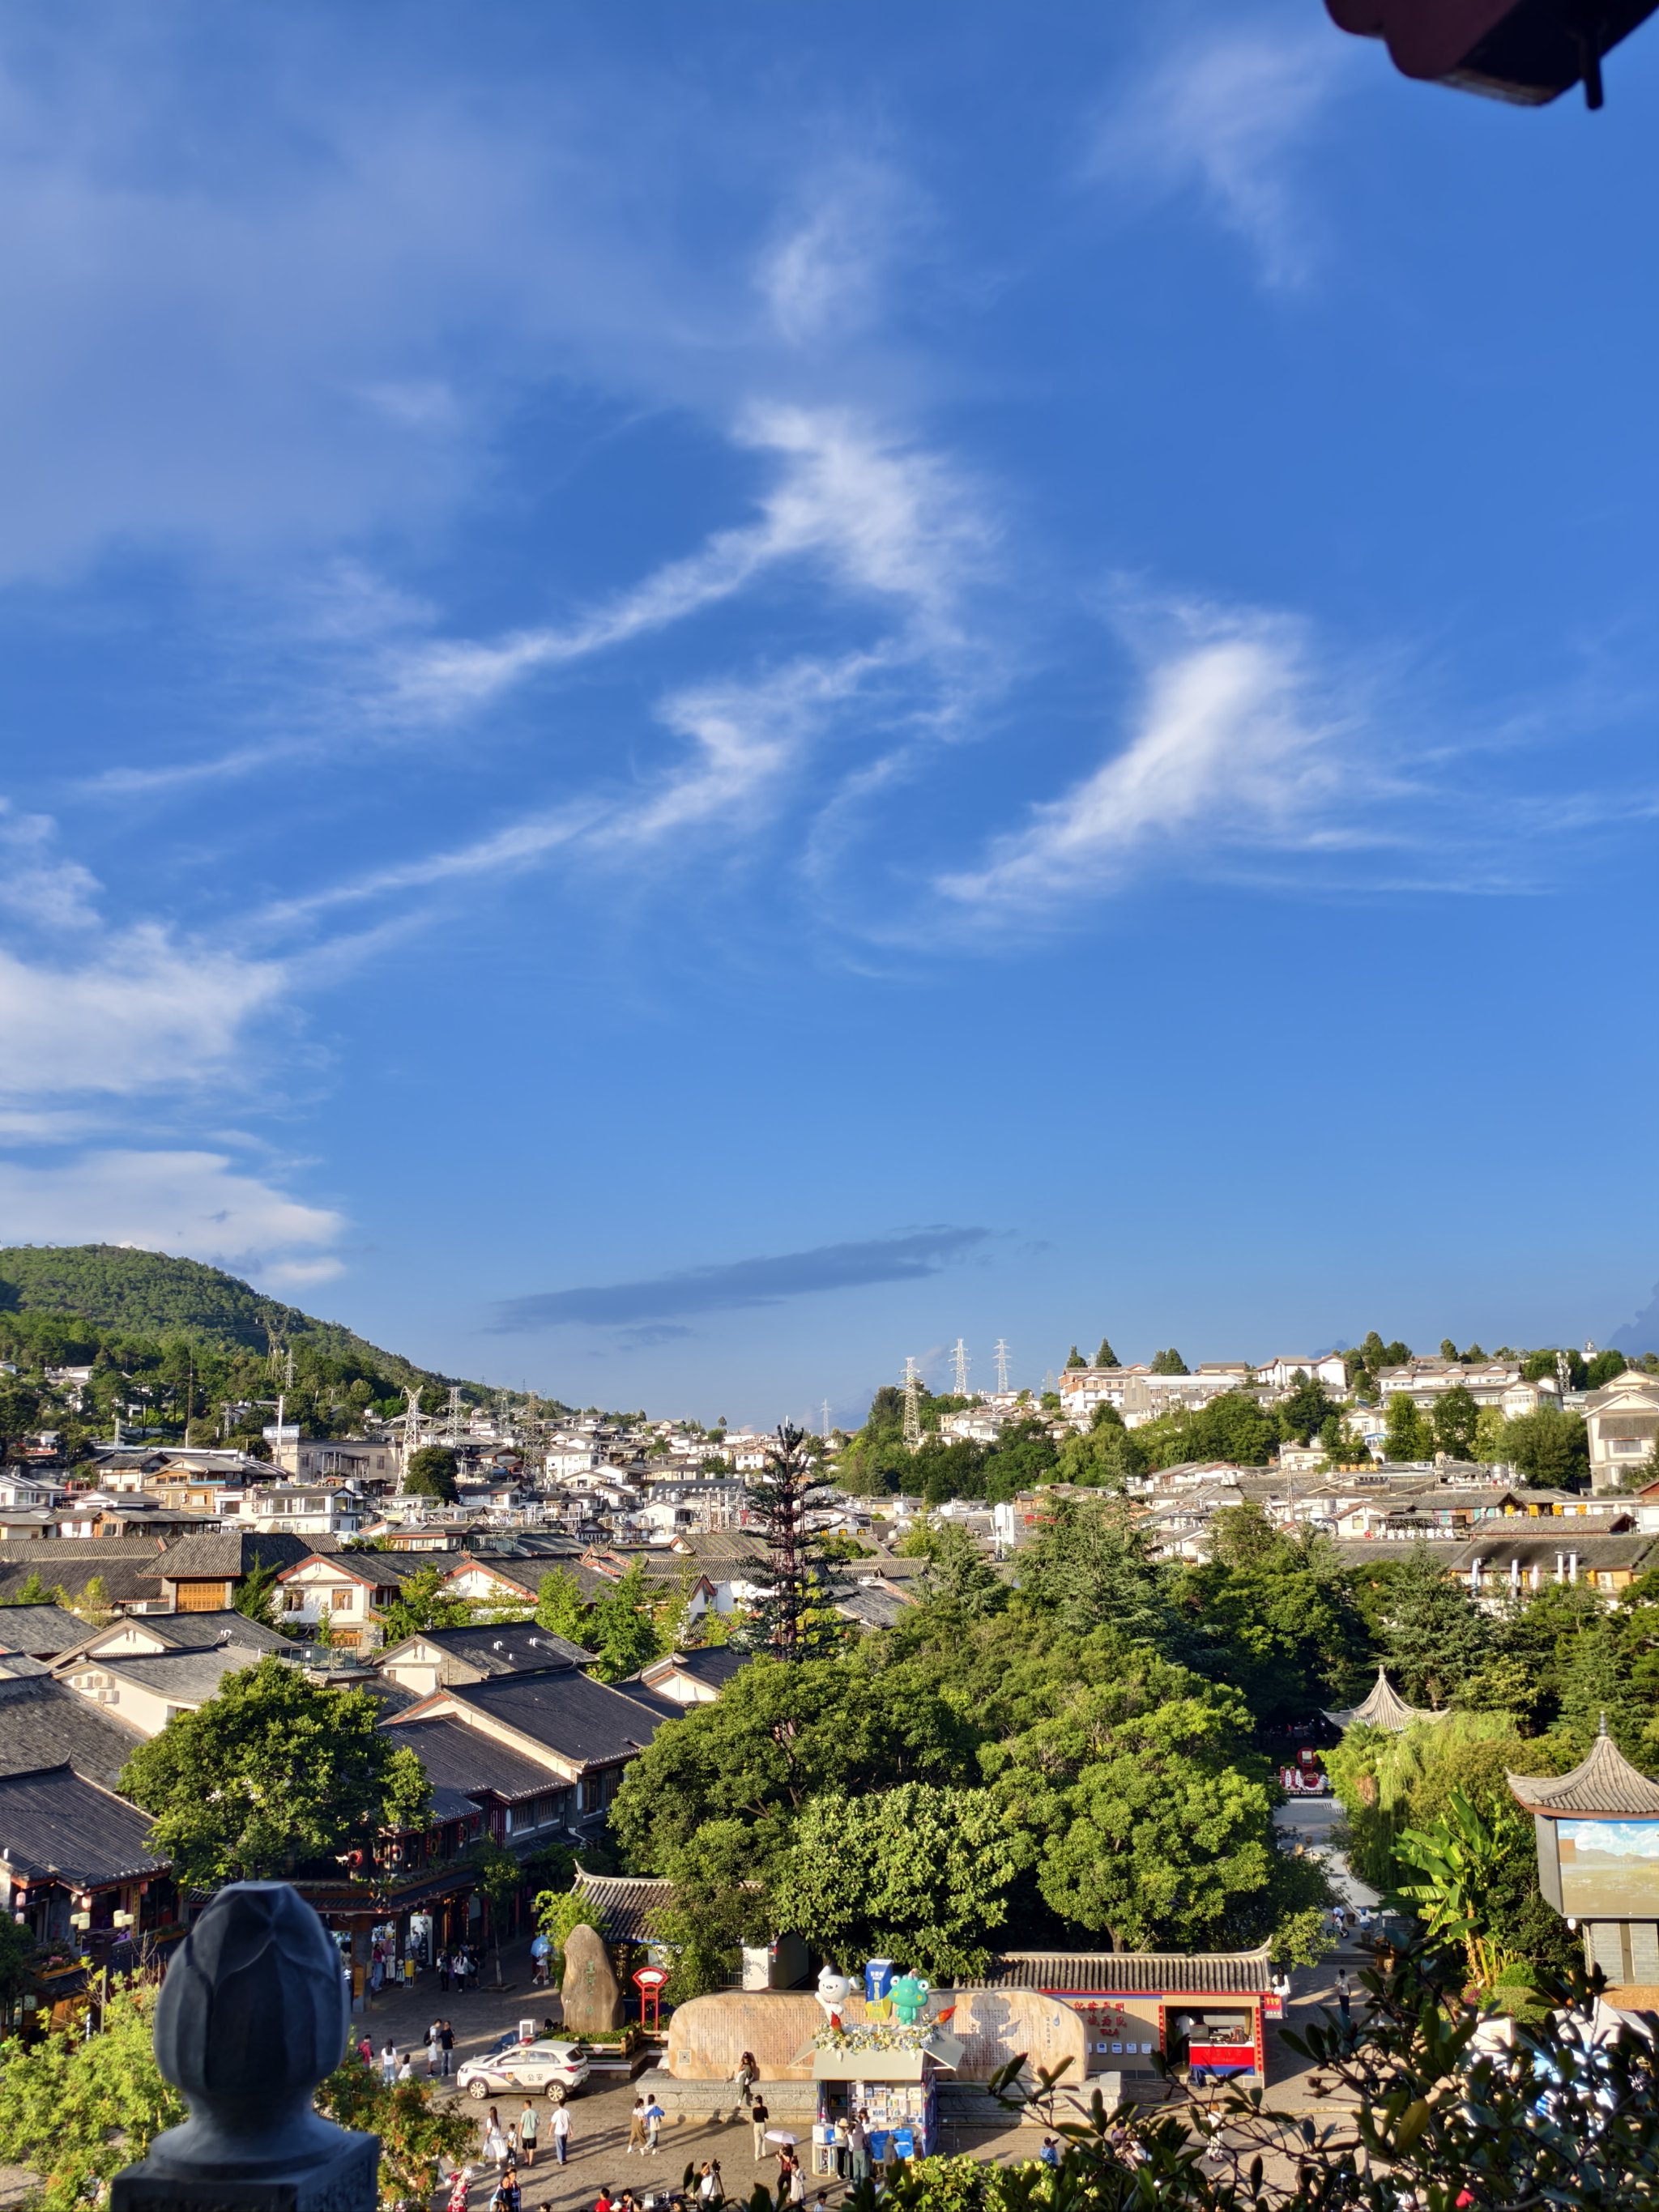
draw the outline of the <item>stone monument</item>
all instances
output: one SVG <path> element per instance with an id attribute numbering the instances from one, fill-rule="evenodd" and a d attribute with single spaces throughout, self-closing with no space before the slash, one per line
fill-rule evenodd
<path id="1" fill-rule="evenodd" d="M 622 1990 L 601 1935 L 591 1926 L 578 1925 L 570 1931 L 564 1946 L 565 1965 L 562 1990 L 563 2023 L 566 2033 L 573 2036 L 620 2028 L 624 2016 Z"/>
<path id="2" fill-rule="evenodd" d="M 375 2212 L 380 2139 L 338 2127 L 318 2116 L 311 2103 L 317 2084 L 343 2059 L 349 2008 L 339 1954 L 312 1908 L 286 1883 L 241 1883 L 227 1886 L 208 1905 L 169 1970 L 155 2011 L 155 2049 L 161 2073 L 183 2091 L 191 2109 L 187 2122 L 155 2137 L 144 2160 L 118 2173 L 112 2185 L 112 2212 L 162 2212 L 191 2206 L 210 2212 Z"/>

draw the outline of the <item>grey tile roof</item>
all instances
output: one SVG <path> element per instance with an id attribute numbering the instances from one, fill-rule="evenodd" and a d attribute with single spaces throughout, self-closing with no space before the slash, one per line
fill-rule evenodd
<path id="1" fill-rule="evenodd" d="M 0 1652 L 0 1674 L 10 1678 L 46 1675 L 51 1672 L 46 1662 L 21 1652 Z"/>
<path id="2" fill-rule="evenodd" d="M 1602 1814 L 1647 1819 L 1659 1815 L 1659 1785 L 1630 1764 L 1606 1733 L 1605 1722 L 1585 1759 L 1567 1774 L 1555 1778 L 1506 1775 L 1513 1794 L 1528 1810 L 1559 1814 Z"/>
<path id="3" fill-rule="evenodd" d="M 7 1849 L 12 1866 L 35 1878 L 55 1875 L 70 1886 L 82 1887 L 161 1873 L 168 1864 L 149 1847 L 150 1818 L 125 1800 L 83 1778 L 66 1763 L 0 1777 L 0 1845 Z"/>
<path id="4" fill-rule="evenodd" d="M 71 1613 L 53 1604 L 32 1605 L 0 1605 L 0 1651 L 21 1652 L 38 1657 L 51 1656 L 87 1637 L 88 1626 Z"/>
<path id="5" fill-rule="evenodd" d="M 257 1662 L 262 1655 L 246 1644 L 234 1644 L 203 1650 L 189 1650 L 132 1656 L 88 1656 L 70 1671 L 97 1670 L 136 1685 L 161 1697 L 184 1703 L 204 1702 L 216 1694 L 225 1676 Z"/>
<path id="6" fill-rule="evenodd" d="M 594 1875 L 578 1867 L 574 1887 L 598 1911 L 600 1932 L 609 1942 L 643 1942 L 652 1938 L 651 1916 L 669 1901 L 672 1886 L 669 1880 L 658 1878 Z"/>
<path id="7" fill-rule="evenodd" d="M 1379 1667 L 1376 1680 L 1364 1699 L 1353 1708 L 1326 1711 L 1325 1717 L 1340 1729 L 1357 1723 L 1377 1727 L 1398 1734 L 1418 1720 L 1438 1721 L 1445 1717 L 1445 1711 L 1416 1708 L 1401 1698 L 1389 1681 L 1385 1668 Z"/>
<path id="8" fill-rule="evenodd" d="M 318 1548 L 310 1539 L 286 1533 L 239 1529 L 183 1536 L 165 1548 L 152 1571 L 166 1579 L 240 1577 L 251 1571 L 256 1564 L 282 1569 L 311 1555 Z"/>
<path id="9" fill-rule="evenodd" d="M 718 1690 L 730 1681 L 748 1662 L 752 1654 L 730 1644 L 722 1646 L 713 1646 L 672 1655 L 675 1671 L 706 1686 Z"/>
<path id="10" fill-rule="evenodd" d="M 232 1609 L 217 1609 L 214 1611 L 134 1616 L 122 1626 L 131 1627 L 136 1620 L 146 1634 L 153 1634 L 164 1649 L 179 1650 L 210 1649 L 224 1640 L 256 1650 L 292 1654 L 295 1648 L 290 1638 Z M 5 1613 L 0 1610 L 0 1640 L 3 1640 Z"/>
<path id="11" fill-rule="evenodd" d="M 15 1599 L 34 1573 L 47 1589 L 59 1588 L 71 1599 L 78 1597 L 95 1578 L 101 1583 L 107 1603 L 117 1605 L 158 1601 L 161 1589 L 155 1576 L 155 1547 L 147 1545 L 139 1554 L 104 1552 L 77 1540 L 52 1540 L 33 1544 L 28 1548 L 35 1555 L 26 1565 L 9 1562 L 0 1567 L 0 1605 Z"/>
<path id="12" fill-rule="evenodd" d="M 393 1743 L 414 1749 L 435 1790 L 440 1787 L 468 1794 L 492 1792 L 507 1800 L 542 1795 L 560 1787 L 559 1778 L 544 1766 L 467 1723 L 447 1716 L 398 1722 L 386 1731 Z"/>
<path id="13" fill-rule="evenodd" d="M 1244 1954 L 1181 1954 L 1011 1952 L 994 1960 L 983 1981 L 957 1983 L 958 1988 L 1018 1988 L 1059 1995 L 1257 1995 L 1269 1992 L 1272 1972 L 1267 1947 Z"/>
<path id="14" fill-rule="evenodd" d="M 378 1587 L 398 1587 L 412 1575 L 422 1571 L 431 1560 L 407 1553 L 387 1553 L 368 1551 L 337 1551 L 320 1554 L 305 1540 L 294 1539 L 303 1546 L 300 1558 L 325 1557 L 330 1565 Z M 286 1564 L 301 1564 L 299 1559 Z"/>
<path id="15" fill-rule="evenodd" d="M 1535 1565 L 1553 1577 L 1557 1560 L 1577 1555 L 1579 1572 L 1639 1567 L 1650 1554 L 1659 1555 L 1659 1534 L 1598 1534 L 1583 1523 L 1564 1520 L 1553 1522 L 1547 1533 L 1514 1536 L 1486 1533 L 1462 1543 L 1453 1563 L 1455 1571 L 1466 1571 L 1479 1559 L 1488 1575 L 1506 1571 L 1512 1559 L 1525 1571 Z"/>
<path id="16" fill-rule="evenodd" d="M 144 1738 L 136 1730 L 53 1678 L 0 1680 L 0 1775 L 68 1762 L 83 1777 L 111 1788 L 127 1758 Z"/>
<path id="17" fill-rule="evenodd" d="M 543 1668 L 551 1664 L 589 1664 L 597 1655 L 533 1623 L 486 1623 L 422 1632 L 380 1654 L 380 1663 L 420 1643 L 491 1676 Z"/>
<path id="18" fill-rule="evenodd" d="M 574 1668 L 515 1675 L 453 1688 L 446 1693 L 478 1713 L 502 1723 L 569 1760 L 584 1765 L 609 1763 L 630 1756 L 649 1742 L 662 1717 L 641 1700 L 602 1683 Z"/>

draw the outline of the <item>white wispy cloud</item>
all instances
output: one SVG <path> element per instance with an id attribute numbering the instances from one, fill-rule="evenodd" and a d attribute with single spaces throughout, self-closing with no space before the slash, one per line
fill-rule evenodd
<path id="1" fill-rule="evenodd" d="M 894 263 L 913 248 L 923 223 L 922 211 L 914 185 L 888 165 L 868 160 L 844 160 L 807 179 L 757 263 L 755 281 L 776 331 L 793 347 L 843 341 L 876 319 Z"/>
<path id="2" fill-rule="evenodd" d="M 1250 246 L 1267 283 L 1293 285 L 1309 272 L 1315 234 L 1307 193 L 1298 190 L 1296 161 L 1312 127 L 1330 102 L 1346 62 L 1341 43 L 1324 27 L 1279 19 L 1224 28 L 1212 21 L 1170 40 L 1160 27 L 1160 58 L 1116 98 L 1095 133 L 1085 168 L 1090 178 L 1138 195 L 1195 190 L 1220 220 Z"/>
<path id="3" fill-rule="evenodd" d="M 734 433 L 738 447 L 772 456 L 777 470 L 751 520 L 714 533 L 694 553 L 661 566 L 630 589 L 567 624 L 529 628 L 495 640 L 422 642 L 399 649 L 391 659 L 382 712 L 388 720 L 445 720 L 478 708 L 538 671 L 580 661 L 687 619 L 744 591 L 763 574 L 787 562 L 816 561 L 848 592 L 902 602 L 913 616 L 935 625 L 949 623 L 967 566 L 988 550 L 993 534 L 978 505 L 944 459 L 847 412 L 768 404 L 750 410 Z"/>
<path id="4" fill-rule="evenodd" d="M 1357 797 L 1370 778 L 1352 744 L 1357 708 L 1320 664 L 1305 627 L 1286 617 L 1186 605 L 1153 626 L 1161 632 L 1127 744 L 1060 798 L 1034 806 L 1024 826 L 994 842 L 982 866 L 939 878 L 937 889 L 964 908 L 1041 911 L 1087 895 L 1118 891 L 1153 860 L 1186 863 L 1200 850 L 1249 854 L 1335 848 L 1376 835 L 1356 818 Z"/>
<path id="5" fill-rule="evenodd" d="M 10 1241 L 52 1243 L 106 1242 L 194 1256 L 278 1280 L 316 1282 L 338 1273 L 341 1263 L 324 1249 L 338 1242 L 346 1224 L 335 1211 L 301 1203 L 258 1176 L 243 1172 L 223 1153 L 203 1150 L 120 1148 L 85 1150 L 70 1160 L 40 1164 L 0 1159 L 0 1217 Z"/>
<path id="6" fill-rule="evenodd" d="M 122 1097 L 190 1089 L 228 1073 L 241 1050 L 248 1025 L 283 998 L 289 981 L 280 963 L 180 936 L 161 922 L 142 920 L 112 928 L 100 913 L 98 881 L 87 868 L 58 853 L 56 825 L 46 817 L 18 815 L 0 802 L 0 909 L 11 920 L 9 939 L 0 945 L 0 1098 L 26 1115 L 32 1102 L 55 1110 L 74 1097 Z"/>

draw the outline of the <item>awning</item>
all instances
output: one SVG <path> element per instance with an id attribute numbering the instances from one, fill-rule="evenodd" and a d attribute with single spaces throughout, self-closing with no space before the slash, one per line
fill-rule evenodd
<path id="1" fill-rule="evenodd" d="M 820 2048 L 812 2051 L 814 2081 L 915 2081 L 923 2079 L 926 2062 L 931 2059 L 935 2065 L 953 2072 L 960 2063 L 965 2047 L 960 2039 L 941 2029 L 935 2029 L 921 2045 L 885 2049 L 872 2047 Z"/>

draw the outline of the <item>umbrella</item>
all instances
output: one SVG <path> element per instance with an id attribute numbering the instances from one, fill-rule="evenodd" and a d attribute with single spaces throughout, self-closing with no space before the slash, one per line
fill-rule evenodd
<path id="1" fill-rule="evenodd" d="M 764 2141 L 793 2147 L 798 2139 L 794 2134 L 782 2130 L 768 2130 Z"/>

